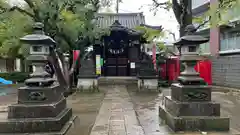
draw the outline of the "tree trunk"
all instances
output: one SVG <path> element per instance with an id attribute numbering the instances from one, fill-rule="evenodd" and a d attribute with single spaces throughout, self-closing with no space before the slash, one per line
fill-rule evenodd
<path id="1" fill-rule="evenodd" d="M 64 73 L 63 74 L 64 70 L 64 65 L 62 70 L 61 66 L 60 68 L 60 64 L 58 60 L 61 59 L 58 57 L 61 57 L 56 55 L 58 55 L 53 48 L 50 48 L 50 55 L 49 60 L 52 65 L 54 65 L 55 71 L 55 73 L 58 79 L 60 86 L 64 89 L 68 89 L 69 84 L 68 83 L 68 79 L 67 81 Z M 64 61 L 60 61 L 62 62 Z M 63 64 L 65 63 L 61 63 Z"/>
<path id="2" fill-rule="evenodd" d="M 14 71 L 15 67 L 14 69 L 15 65 L 15 60 L 11 58 L 7 58 L 6 61 L 6 71 L 9 72 L 14 72 Z"/>
<path id="3" fill-rule="evenodd" d="M 176 0 L 172 0 L 172 8 L 177 21 L 179 23 L 180 27 L 179 31 L 180 35 L 180 37 L 184 36 L 185 34 L 185 27 L 190 24 L 192 24 L 192 0 L 180 0 L 180 2 L 179 2 Z"/>
<path id="4" fill-rule="evenodd" d="M 72 51 L 69 51 L 69 66 L 70 64 L 69 71 L 71 67 L 71 66 L 73 63 L 73 56 Z M 74 79 L 74 73 L 69 76 L 69 80 L 70 88 L 74 86 L 73 81 L 74 83 L 73 79 L 74 81 L 73 77 Z"/>
<path id="5" fill-rule="evenodd" d="M 181 17 L 180 32 L 179 30 L 180 34 L 180 38 L 181 37 L 185 35 L 185 30 L 186 26 L 192 24 L 192 0 L 182 0 L 180 4 L 181 8 L 182 6 L 182 11 L 181 15 L 180 19 Z"/>

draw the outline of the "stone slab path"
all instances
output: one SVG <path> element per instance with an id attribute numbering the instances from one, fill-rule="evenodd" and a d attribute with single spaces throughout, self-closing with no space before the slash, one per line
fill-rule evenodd
<path id="1" fill-rule="evenodd" d="M 107 87 L 109 87 L 104 99 L 98 115 L 95 122 L 90 135 L 144 135 L 144 131 L 142 127 L 140 125 L 133 107 L 133 102 L 132 104 L 131 99 L 127 91 L 126 86 L 122 85 L 110 85 Z"/>

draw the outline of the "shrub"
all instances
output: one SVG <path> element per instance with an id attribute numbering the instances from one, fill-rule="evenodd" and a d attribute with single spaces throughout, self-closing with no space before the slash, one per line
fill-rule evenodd
<path id="1" fill-rule="evenodd" d="M 16 82 L 20 82 L 20 83 L 25 81 L 25 80 L 29 78 L 29 74 L 31 73 L 23 72 L 12 72 L 10 73 L 0 73 L 0 77 L 7 80 L 12 81 L 15 83 Z"/>

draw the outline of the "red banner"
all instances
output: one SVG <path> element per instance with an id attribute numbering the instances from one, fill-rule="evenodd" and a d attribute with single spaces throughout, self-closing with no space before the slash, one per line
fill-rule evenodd
<path id="1" fill-rule="evenodd" d="M 78 58 L 80 54 L 80 50 L 73 50 L 73 62 L 77 62 L 76 61 Z"/>
<path id="2" fill-rule="evenodd" d="M 154 43 L 152 50 L 152 58 L 154 66 L 154 69 L 157 70 L 156 63 L 156 45 Z"/>

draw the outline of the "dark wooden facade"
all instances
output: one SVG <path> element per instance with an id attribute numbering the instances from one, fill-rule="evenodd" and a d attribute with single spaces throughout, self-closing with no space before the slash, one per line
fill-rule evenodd
<path id="1" fill-rule="evenodd" d="M 135 65 L 139 62 L 141 43 L 141 38 L 142 34 L 138 32 L 123 26 L 116 20 L 110 27 L 110 35 L 104 36 L 100 44 L 94 46 L 94 49 L 95 55 L 100 55 L 104 62 L 101 71 L 101 75 L 104 76 L 136 76 L 137 74 L 137 67 L 135 66 L 131 67 L 131 65 Z"/>
<path id="2" fill-rule="evenodd" d="M 145 25 L 145 19 L 142 13 L 99 13 L 96 18 L 98 18 L 96 23 L 99 28 L 104 29 L 110 29 L 110 34 L 102 36 L 101 40 L 95 42 L 95 45 L 93 45 L 93 51 L 87 53 L 85 57 L 81 62 L 81 66 L 79 74 L 79 78 L 87 78 L 98 77 L 97 73 L 96 56 L 99 54 L 104 64 L 101 67 L 101 76 L 134 76 L 142 78 L 145 76 L 149 77 L 156 77 L 156 71 L 154 68 L 151 57 L 141 49 L 143 44 L 147 42 L 143 39 L 143 33 L 134 30 L 137 26 L 141 26 L 148 27 L 155 29 L 161 29 L 161 26 L 155 27 Z"/>

